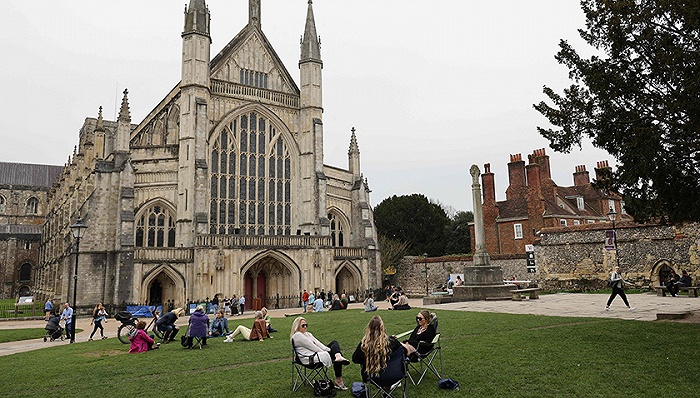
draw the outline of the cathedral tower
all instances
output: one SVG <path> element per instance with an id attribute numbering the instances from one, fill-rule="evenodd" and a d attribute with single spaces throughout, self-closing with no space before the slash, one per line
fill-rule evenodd
<path id="1" fill-rule="evenodd" d="M 322 69 L 323 65 L 320 52 L 320 40 L 316 32 L 315 21 L 313 11 L 312 0 L 309 0 L 304 33 L 301 42 L 301 52 L 299 64 L 300 72 L 300 95 L 301 105 L 300 119 L 301 133 L 299 142 L 301 153 L 301 171 L 302 175 L 301 198 L 303 205 L 301 228 L 304 233 L 328 235 L 328 221 L 326 215 L 326 178 L 324 174 L 323 160 L 322 85 Z"/>
<path id="2" fill-rule="evenodd" d="M 207 150 L 206 141 L 208 129 L 207 107 L 210 101 L 210 14 L 204 0 L 190 0 L 189 7 L 185 7 L 185 22 L 182 37 L 182 76 L 180 84 L 180 120 L 178 198 L 177 203 L 177 241 L 179 245 L 190 246 L 194 244 L 195 231 L 205 232 L 207 227 L 207 167 L 206 156 Z"/>

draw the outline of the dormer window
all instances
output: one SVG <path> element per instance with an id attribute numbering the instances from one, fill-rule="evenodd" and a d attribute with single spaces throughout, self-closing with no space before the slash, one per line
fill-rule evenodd
<path id="1" fill-rule="evenodd" d="M 578 210 L 584 210 L 584 198 L 582 197 L 578 197 L 576 198 L 577 202 L 577 206 Z"/>

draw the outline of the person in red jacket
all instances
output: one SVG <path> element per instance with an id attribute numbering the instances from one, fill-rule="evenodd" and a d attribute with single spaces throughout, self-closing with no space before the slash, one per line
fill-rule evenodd
<path id="1" fill-rule="evenodd" d="M 306 289 L 305 288 L 302 295 L 303 311 L 305 313 L 307 312 L 307 308 L 309 301 L 310 296 Z"/>

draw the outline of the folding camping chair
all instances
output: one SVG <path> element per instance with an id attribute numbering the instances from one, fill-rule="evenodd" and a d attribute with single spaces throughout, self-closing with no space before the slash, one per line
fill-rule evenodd
<path id="1" fill-rule="evenodd" d="M 443 369 L 442 364 L 441 348 L 440 339 L 440 335 L 438 332 L 431 343 L 420 342 L 415 353 L 410 357 L 407 363 L 409 368 L 408 376 L 413 384 L 417 385 L 421 383 L 428 371 L 431 371 L 436 377 L 438 381 L 443 377 L 439 376 Z M 434 363 L 436 357 L 439 357 L 440 371 L 439 373 Z M 411 371 L 415 372 L 415 378 L 411 373 Z"/>
<path id="2" fill-rule="evenodd" d="M 328 380 L 327 369 L 318 357 L 318 353 L 308 356 L 298 353 L 292 340 L 292 366 L 293 392 L 297 391 L 302 385 L 307 384 L 313 388 L 314 380 Z M 307 365 L 302 361 L 308 361 Z"/>
<path id="3" fill-rule="evenodd" d="M 405 357 L 406 357 L 406 350 L 402 347 L 393 351 L 387 359 L 386 368 L 382 370 L 378 376 L 374 377 L 369 377 L 365 382 L 365 394 L 366 398 L 373 398 L 377 397 L 388 398 L 395 398 L 399 396 L 394 394 L 395 391 L 400 389 L 402 398 L 406 398 L 406 378 L 408 374 Z M 372 392 L 372 386 L 376 387 L 376 391 Z"/>
<path id="4" fill-rule="evenodd" d="M 204 337 L 192 337 L 192 349 L 198 348 L 201 349 L 203 348 Z"/>

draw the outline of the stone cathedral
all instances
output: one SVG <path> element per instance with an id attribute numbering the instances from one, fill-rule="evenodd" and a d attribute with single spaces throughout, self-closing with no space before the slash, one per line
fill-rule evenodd
<path id="1" fill-rule="evenodd" d="M 283 64 L 261 29 L 260 0 L 249 0 L 249 22 L 214 58 L 210 57 L 210 14 L 204 0 L 189 0 L 182 35 L 182 78 L 139 124 L 132 124 L 126 89 L 116 121 L 103 120 L 101 107 L 97 118 L 88 117 L 79 132 L 79 143 L 49 194 L 49 208 L 43 230 L 39 264 L 33 272 L 35 295 L 64 301 L 72 298 L 76 246 L 68 227 L 80 218 L 89 228 L 80 243 L 78 258 L 77 306 L 82 307 L 102 303 L 162 303 L 172 299 L 178 307 L 189 300 L 245 294 L 248 299 L 287 295 L 298 295 L 304 288 L 352 292 L 381 287 L 381 264 L 367 182 L 360 170 L 360 154 L 354 128 L 349 135 L 348 168 L 325 165 L 323 155 L 322 59 L 311 0 L 308 7 L 299 60 L 299 87 Z"/>

